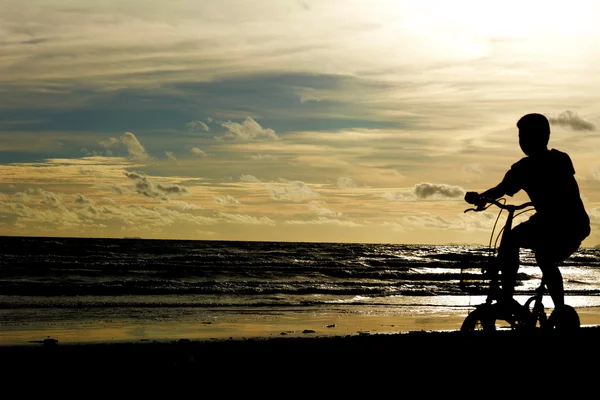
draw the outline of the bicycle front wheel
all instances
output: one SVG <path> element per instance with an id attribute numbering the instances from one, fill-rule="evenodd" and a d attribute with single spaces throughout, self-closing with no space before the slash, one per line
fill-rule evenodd
<path id="1" fill-rule="evenodd" d="M 468 332 L 481 330 L 488 331 L 496 331 L 496 319 L 494 313 L 491 306 L 486 304 L 479 306 L 474 310 L 469 313 L 463 322 L 461 326 L 461 332 Z"/>

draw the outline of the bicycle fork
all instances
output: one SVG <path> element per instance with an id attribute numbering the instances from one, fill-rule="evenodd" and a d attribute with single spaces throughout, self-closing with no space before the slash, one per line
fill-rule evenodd
<path id="1" fill-rule="evenodd" d="M 493 285 L 487 297 L 486 302 L 487 304 L 491 304 L 494 300 L 498 300 L 504 290 L 504 286 L 503 285 L 506 281 L 502 279 L 501 273 L 500 263 L 507 261 L 503 259 L 499 259 L 498 255 L 494 259 L 495 265 L 492 266 L 493 270 L 488 272 L 492 273 L 491 280 Z M 512 228 L 512 224 L 515 210 L 509 207 L 507 218 L 501 238 L 498 253 L 505 251 L 506 244 L 508 243 L 508 236 Z"/>
<path id="2" fill-rule="evenodd" d="M 547 321 L 547 315 L 542 301 L 545 291 L 545 283 L 543 277 L 542 277 L 540 285 L 536 290 L 536 294 L 528 299 L 524 305 L 528 310 L 533 301 L 533 307 L 531 311 L 535 321 L 539 322 L 540 327 L 544 327 Z"/>

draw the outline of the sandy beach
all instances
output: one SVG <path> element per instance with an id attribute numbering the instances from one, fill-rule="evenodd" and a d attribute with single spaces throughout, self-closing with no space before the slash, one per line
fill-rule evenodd
<path id="1" fill-rule="evenodd" d="M 207 393 L 218 390 L 252 396 L 284 390 L 307 394 L 317 392 L 323 395 L 352 396 L 361 393 L 424 390 L 430 395 L 439 392 L 488 390 L 501 384 L 515 388 L 529 382 L 522 390 L 545 390 L 592 387 L 595 381 L 589 378 L 595 371 L 592 361 L 599 358 L 600 327 L 584 327 L 576 334 L 537 333 L 527 334 L 505 331 L 492 333 L 417 332 L 344 336 L 225 340 L 216 340 L 68 345 L 8 346 L 0 348 L 1 370 L 6 386 L 14 382 L 10 378 L 52 382 L 44 391 L 64 392 L 60 385 L 80 385 L 84 382 L 117 392 L 125 387 L 136 392 L 168 387 L 173 390 L 185 385 Z"/>
<path id="2" fill-rule="evenodd" d="M 444 311 L 414 311 L 410 312 L 386 311 L 359 313 L 328 312 L 270 313 L 265 312 L 246 314 L 215 312 L 211 318 L 199 320 L 179 320 L 175 319 L 134 321 L 101 321 L 81 323 L 55 324 L 50 323 L 10 326 L 0 326 L 0 346 L 8 346 L 38 344 L 45 339 L 56 339 L 60 345 L 87 344 L 164 342 L 171 342 L 180 340 L 203 341 L 291 338 L 310 338 L 360 336 L 383 334 L 398 334 L 416 332 L 441 332 L 458 330 L 467 314 L 472 308 L 449 308 Z M 577 308 L 582 326 L 600 326 L 600 308 L 596 307 Z"/>
<path id="3" fill-rule="evenodd" d="M 478 360 L 510 360 L 522 357 L 540 363 L 555 361 L 557 355 L 568 363 L 576 363 L 600 357 L 600 309 L 579 309 L 582 326 L 577 333 L 543 332 L 522 333 L 509 331 L 462 333 L 458 331 L 463 314 L 432 316 L 367 317 L 348 317 L 336 321 L 342 326 L 323 326 L 329 320 L 319 318 L 291 321 L 275 326 L 281 330 L 276 336 L 264 330 L 265 321 L 254 322 L 256 326 L 245 325 L 246 330 L 235 337 L 226 338 L 215 334 L 211 337 L 156 338 L 139 340 L 98 340 L 91 342 L 62 341 L 58 338 L 48 336 L 29 341 L 25 344 L 0 345 L 0 366 L 3 371 L 27 370 L 29 374 L 74 371 L 162 371 L 200 370 L 206 373 L 213 373 L 221 368 L 229 368 L 229 373 L 240 372 L 238 368 L 249 363 L 268 363 L 272 369 L 278 365 L 287 365 L 293 360 L 294 365 L 326 359 L 327 365 L 343 368 L 349 356 L 357 362 L 380 363 L 395 360 L 400 363 L 396 368 L 451 364 L 457 367 L 469 365 Z"/>

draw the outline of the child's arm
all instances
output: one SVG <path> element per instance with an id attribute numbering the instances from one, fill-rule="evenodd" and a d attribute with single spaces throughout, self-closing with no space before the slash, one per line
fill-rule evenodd
<path id="1" fill-rule="evenodd" d="M 522 188 L 521 181 L 522 172 L 519 172 L 523 169 L 518 162 L 512 166 L 507 172 L 502 180 L 498 185 L 487 190 L 481 193 L 473 192 L 468 192 L 465 196 L 465 201 L 479 207 L 484 206 L 487 202 L 481 198 L 486 198 L 496 200 L 506 195 L 512 196 Z"/>
<path id="2" fill-rule="evenodd" d="M 478 205 L 476 206 L 483 205 L 486 203 L 482 198 L 490 198 L 495 200 L 507 194 L 502 183 L 481 193 L 473 192 L 467 192 L 465 196 L 465 201 L 471 204 Z"/>
<path id="3" fill-rule="evenodd" d="M 500 184 L 480 194 L 480 197 L 489 198 L 496 200 L 497 199 L 507 194 L 502 184 Z"/>

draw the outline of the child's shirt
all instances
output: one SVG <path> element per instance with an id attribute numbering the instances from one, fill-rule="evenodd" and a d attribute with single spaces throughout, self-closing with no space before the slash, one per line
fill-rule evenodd
<path id="1" fill-rule="evenodd" d="M 507 173 L 500 185 L 506 194 L 512 196 L 522 189 L 526 192 L 536 209 L 536 215 L 543 223 L 567 229 L 569 234 L 586 237 L 590 234 L 590 221 L 581 199 L 579 188 L 574 176 L 575 172 L 571 159 L 566 153 L 553 149 L 537 155 L 525 157 L 515 163 Z"/>

